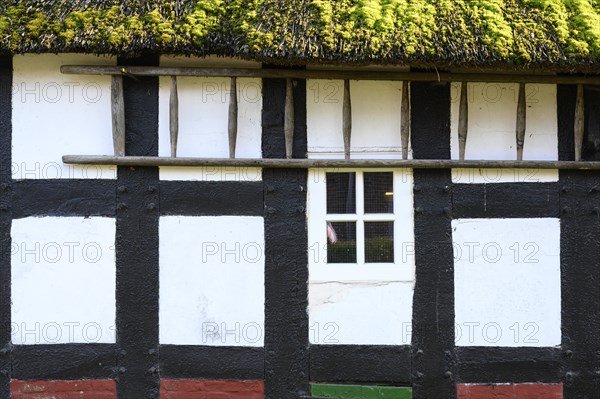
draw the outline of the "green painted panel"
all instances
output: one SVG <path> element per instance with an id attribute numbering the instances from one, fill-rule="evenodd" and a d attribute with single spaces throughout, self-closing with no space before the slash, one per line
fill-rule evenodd
<path id="1" fill-rule="evenodd" d="M 340 385 L 342 384 L 311 384 L 311 395 L 321 397 L 345 399 L 412 399 L 412 388 L 404 387 L 378 386 Z"/>

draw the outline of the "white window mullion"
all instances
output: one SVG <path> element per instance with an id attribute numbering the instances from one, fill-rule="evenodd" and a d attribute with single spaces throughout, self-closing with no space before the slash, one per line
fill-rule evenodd
<path id="1" fill-rule="evenodd" d="M 309 170 L 308 181 L 308 193 L 307 200 L 310 205 L 308 208 L 307 216 L 309 223 L 308 235 L 309 243 L 309 264 L 311 268 L 308 273 L 312 273 L 312 268 L 317 267 L 322 264 L 326 264 L 327 260 L 326 252 L 327 250 L 326 209 L 326 195 L 325 172 L 317 169 L 315 170 Z"/>
<path id="2" fill-rule="evenodd" d="M 386 214 L 365 214 L 361 219 L 365 221 L 382 222 L 392 221 L 396 220 L 394 214 L 390 213 Z"/>
<path id="3" fill-rule="evenodd" d="M 360 220 L 364 215 L 364 180 L 362 171 L 357 171 L 356 174 L 356 212 Z"/>
<path id="4" fill-rule="evenodd" d="M 357 223 L 356 230 L 357 234 L 356 238 L 357 254 L 357 265 L 364 265 L 365 261 L 365 250 L 364 227 L 364 188 L 363 171 L 356 171 L 356 201 Z"/>
<path id="5" fill-rule="evenodd" d="M 329 222 L 350 222 L 357 221 L 358 219 L 356 215 L 354 214 L 327 214 L 325 219 Z"/>

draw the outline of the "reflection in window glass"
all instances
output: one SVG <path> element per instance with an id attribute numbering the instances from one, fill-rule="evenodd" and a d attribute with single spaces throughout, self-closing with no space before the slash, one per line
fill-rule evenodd
<path id="1" fill-rule="evenodd" d="M 365 262 L 370 263 L 394 263 L 394 236 L 393 232 L 394 228 L 394 222 L 390 221 L 391 222 L 365 222 Z"/>
<path id="2" fill-rule="evenodd" d="M 327 263 L 356 263 L 356 222 L 329 222 L 326 227 L 327 227 L 328 244 L 327 245 Z"/>
<path id="3" fill-rule="evenodd" d="M 355 173 L 326 173 L 327 201 L 327 214 L 351 214 L 356 213 L 356 187 L 355 185 L 356 177 Z"/>
<path id="4" fill-rule="evenodd" d="M 364 208 L 365 213 L 393 213 L 393 172 L 364 172 Z"/>

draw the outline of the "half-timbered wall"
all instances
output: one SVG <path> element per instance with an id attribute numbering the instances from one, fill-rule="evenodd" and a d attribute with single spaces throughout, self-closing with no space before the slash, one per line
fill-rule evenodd
<path id="1" fill-rule="evenodd" d="M 434 398 L 591 398 L 598 394 L 599 307 L 597 255 L 599 250 L 598 172 L 512 169 L 410 170 L 129 167 L 72 166 L 61 163 L 62 154 L 112 154 L 109 77 L 60 74 L 60 65 L 142 65 L 271 68 L 267 65 L 217 58 L 149 57 L 134 59 L 65 54 L 3 57 L 0 67 L 0 398 L 32 398 L 41 393 L 64 399 L 82 392 L 88 398 L 199 398 L 203 397 L 297 399 L 312 396 Z M 179 78 L 179 156 L 228 157 L 227 125 L 230 79 Z M 294 158 L 343 158 L 342 119 L 343 81 L 294 80 Z M 353 130 L 351 150 L 352 158 L 401 158 L 400 125 L 402 82 L 351 81 Z M 236 155 L 241 158 L 284 158 L 285 79 L 238 79 L 239 127 Z M 415 82 L 410 84 L 411 159 L 458 159 L 458 84 Z M 468 89 L 470 115 L 465 159 L 516 159 L 514 132 L 518 85 L 470 83 Z M 523 159 L 573 160 L 574 85 L 531 85 L 526 85 L 527 128 Z M 169 156 L 169 77 L 125 77 L 126 155 Z M 328 261 L 328 223 L 356 223 L 356 237 L 370 228 L 367 223 L 387 223 L 393 257 L 369 262 L 365 238 L 356 238 L 357 258 L 345 263 Z M 327 210 L 327 182 L 334 174 L 353 174 L 356 208 L 342 215 Z M 393 211 L 367 212 L 365 206 L 367 173 L 388 173 L 392 187 L 383 193 L 393 202 Z M 586 133 L 588 156 L 593 160 L 593 133 Z M 592 108 L 595 92 L 586 91 L 586 96 Z"/>

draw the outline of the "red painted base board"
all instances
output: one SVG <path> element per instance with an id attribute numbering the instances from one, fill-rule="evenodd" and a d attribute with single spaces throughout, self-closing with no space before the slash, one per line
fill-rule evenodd
<path id="1" fill-rule="evenodd" d="M 264 399 L 264 381 L 197 380 L 175 379 L 162 379 L 161 384 L 161 399 Z M 114 380 L 87 380 L 65 381 L 31 381 L 11 380 L 11 399 L 38 399 L 42 398 L 63 399 L 116 399 L 116 385 Z"/>
<path id="2" fill-rule="evenodd" d="M 114 380 L 85 380 L 63 381 L 31 381 L 11 380 L 11 399 L 38 399 L 42 398 L 71 399 L 116 399 L 116 385 Z"/>
<path id="3" fill-rule="evenodd" d="M 203 380 L 169 379 L 162 379 L 160 388 L 161 394 L 161 399 L 263 399 L 264 395 L 264 385 L 263 381 L 245 381 L 223 380 Z"/>
<path id="4" fill-rule="evenodd" d="M 463 384 L 457 385 L 458 399 L 563 399 L 563 388 L 562 384 L 519 384 L 497 385 Z"/>

